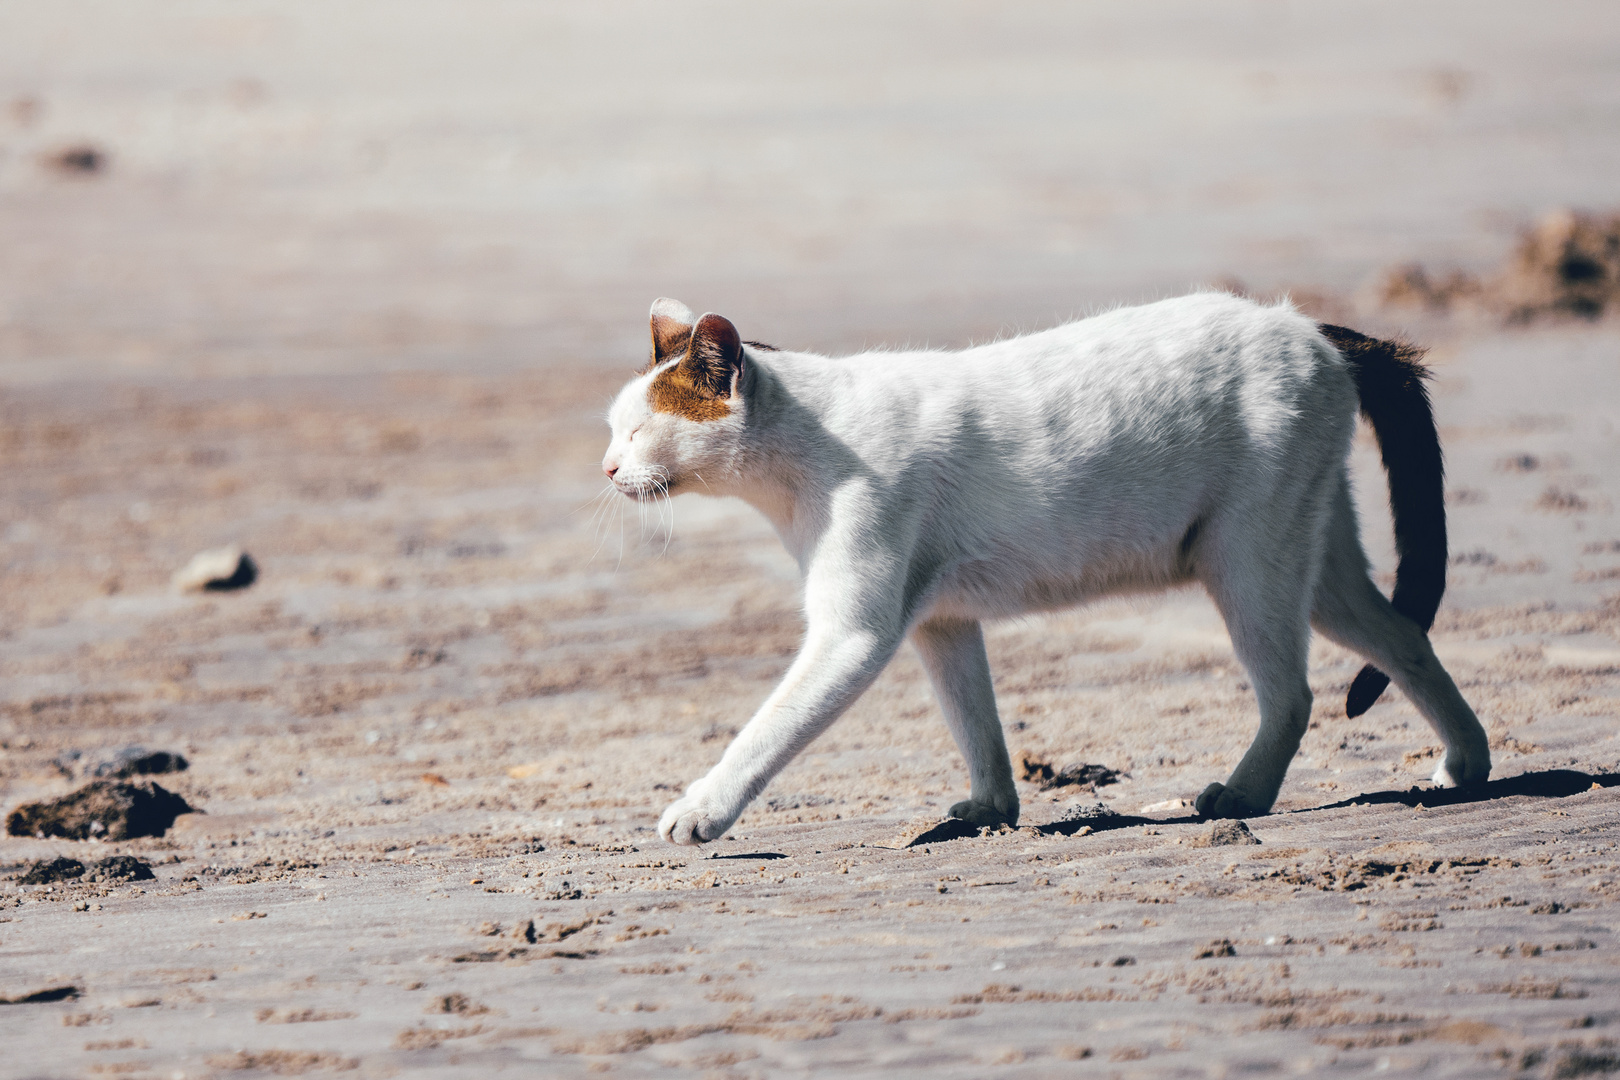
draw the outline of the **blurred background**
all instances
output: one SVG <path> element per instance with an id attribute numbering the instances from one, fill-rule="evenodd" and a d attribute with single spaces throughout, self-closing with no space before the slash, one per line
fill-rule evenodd
<path id="1" fill-rule="evenodd" d="M 1414 259 L 1476 271 L 1497 263 L 1526 223 L 1554 206 L 1609 207 L 1620 165 L 1620 17 L 1611 3 L 1366 2 L 812 3 L 275 3 L 81 1 L 8 7 L 0 23 L 0 381 L 424 370 L 491 371 L 638 359 L 649 300 L 663 294 L 730 315 L 750 337 L 828 351 L 881 343 L 960 344 L 1214 281 L 1348 298 L 1380 269 Z"/>

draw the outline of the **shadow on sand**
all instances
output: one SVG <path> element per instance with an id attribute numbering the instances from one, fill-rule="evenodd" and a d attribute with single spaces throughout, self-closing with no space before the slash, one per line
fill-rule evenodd
<path id="1" fill-rule="evenodd" d="M 1620 773 L 1590 774 L 1573 770 L 1557 769 L 1489 781 L 1477 787 L 1448 789 L 1412 787 L 1404 791 L 1381 791 L 1356 795 L 1351 798 L 1321 806 L 1281 812 L 1273 817 L 1286 817 L 1363 805 L 1402 804 L 1411 807 L 1435 807 L 1484 802 L 1516 796 L 1544 798 L 1564 798 L 1594 789 L 1620 786 Z M 1054 822 L 1034 827 L 1039 834 L 1070 836 L 1088 828 L 1093 834 L 1141 825 L 1196 824 L 1211 820 L 1194 814 L 1166 818 L 1118 814 L 1104 814 Z M 980 827 L 958 819 L 948 819 L 918 836 L 906 846 L 912 847 L 982 835 Z"/>

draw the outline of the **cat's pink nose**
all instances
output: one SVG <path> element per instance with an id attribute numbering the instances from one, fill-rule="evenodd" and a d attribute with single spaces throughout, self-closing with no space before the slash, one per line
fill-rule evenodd
<path id="1" fill-rule="evenodd" d="M 603 470 L 607 477 L 613 478 L 619 468 L 618 464 L 614 462 L 604 462 L 603 466 Z"/>

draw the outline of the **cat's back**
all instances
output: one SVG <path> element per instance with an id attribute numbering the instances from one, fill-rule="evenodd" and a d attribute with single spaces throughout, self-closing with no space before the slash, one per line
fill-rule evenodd
<path id="1" fill-rule="evenodd" d="M 1120 308 L 1053 328 L 953 352 L 886 352 L 791 363 L 791 375 L 828 429 L 870 460 L 901 468 L 907 461 L 951 455 L 971 445 L 975 461 L 1023 459 L 1032 467 L 1119 453 L 1163 452 L 1220 443 L 1243 443 L 1261 452 L 1284 453 L 1290 436 L 1332 417 L 1347 419 L 1355 412 L 1355 389 L 1339 355 L 1322 339 L 1314 323 L 1288 305 L 1265 305 L 1223 293 L 1200 293 L 1140 306 Z"/>
<path id="2" fill-rule="evenodd" d="M 1103 391 L 1115 386 L 1135 389 L 1161 381 L 1192 390 L 1214 384 L 1229 385 L 1233 380 L 1268 382 L 1276 392 L 1319 379 L 1324 364 L 1342 367 L 1331 350 L 1322 350 L 1316 325 L 1289 305 L 1266 305 L 1224 293 L 1199 293 L 1138 306 L 1120 308 L 1043 331 L 966 350 L 960 356 L 973 381 L 998 382 L 1012 392 L 1052 392 L 1070 384 Z"/>
<path id="3" fill-rule="evenodd" d="M 1200 293 L 1140 306 L 1121 308 L 1047 330 L 948 354 L 901 354 L 883 377 L 914 395 L 923 412 L 939 421 L 955 416 L 999 427 L 1082 440 L 1140 436 L 1144 424 L 1167 438 L 1224 424 L 1242 425 L 1248 437 L 1257 437 L 1319 417 L 1355 411 L 1354 387 L 1339 355 L 1324 343 L 1313 321 L 1286 304 L 1266 305 L 1224 293 Z"/>

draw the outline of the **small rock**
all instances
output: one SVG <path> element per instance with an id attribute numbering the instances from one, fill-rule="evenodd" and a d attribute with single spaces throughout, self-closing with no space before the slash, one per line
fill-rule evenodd
<path id="1" fill-rule="evenodd" d="M 1119 816 L 1119 813 L 1100 801 L 1090 805 L 1078 803 L 1070 806 L 1058 820 L 1062 822 L 1089 821 Z"/>
<path id="2" fill-rule="evenodd" d="M 1244 845 L 1257 845 L 1262 842 L 1253 835 L 1244 821 L 1238 820 L 1226 820 L 1213 823 L 1210 836 L 1211 846 Z"/>
<path id="3" fill-rule="evenodd" d="M 140 775 L 153 775 L 184 771 L 189 768 L 189 763 L 183 755 L 174 752 L 161 750 L 151 751 L 139 746 L 130 746 L 120 751 L 112 759 L 98 763 L 91 774 L 98 778 L 123 778 Z"/>
<path id="4" fill-rule="evenodd" d="M 58 837 L 79 840 L 95 839 L 122 840 L 134 837 L 163 835 L 180 814 L 193 812 L 193 808 L 180 796 L 151 781 L 133 783 L 97 780 L 67 795 L 51 800 L 19 806 L 6 819 L 6 831 L 13 836 Z"/>
<path id="5" fill-rule="evenodd" d="M 40 885 L 80 878 L 86 872 L 83 863 L 74 859 L 63 857 L 57 857 L 52 859 L 35 861 L 18 879 L 20 884 Z"/>
<path id="6" fill-rule="evenodd" d="M 79 144 L 61 148 L 46 155 L 43 160 L 47 167 L 62 174 L 85 176 L 96 174 L 104 169 L 107 163 L 107 154 L 98 147 L 88 144 Z"/>
<path id="7" fill-rule="evenodd" d="M 186 566 L 174 574 L 171 583 L 176 591 L 230 591 L 246 588 L 254 583 L 258 575 L 258 568 L 252 557 L 235 545 L 202 552 L 194 556 Z"/>
<path id="8" fill-rule="evenodd" d="M 129 746 L 109 756 L 92 757 L 81 751 L 70 751 L 58 756 L 53 764 L 65 775 L 71 777 L 118 779 L 141 775 L 153 775 L 184 771 L 189 768 L 189 762 L 182 754 L 162 750 L 152 751 L 140 746 Z"/>
<path id="9" fill-rule="evenodd" d="M 1208 835 L 1196 838 L 1189 842 L 1189 846 L 1198 847 L 1241 845 L 1257 845 L 1262 842 L 1252 834 L 1245 822 L 1238 820 L 1223 820 L 1214 822 Z"/>

